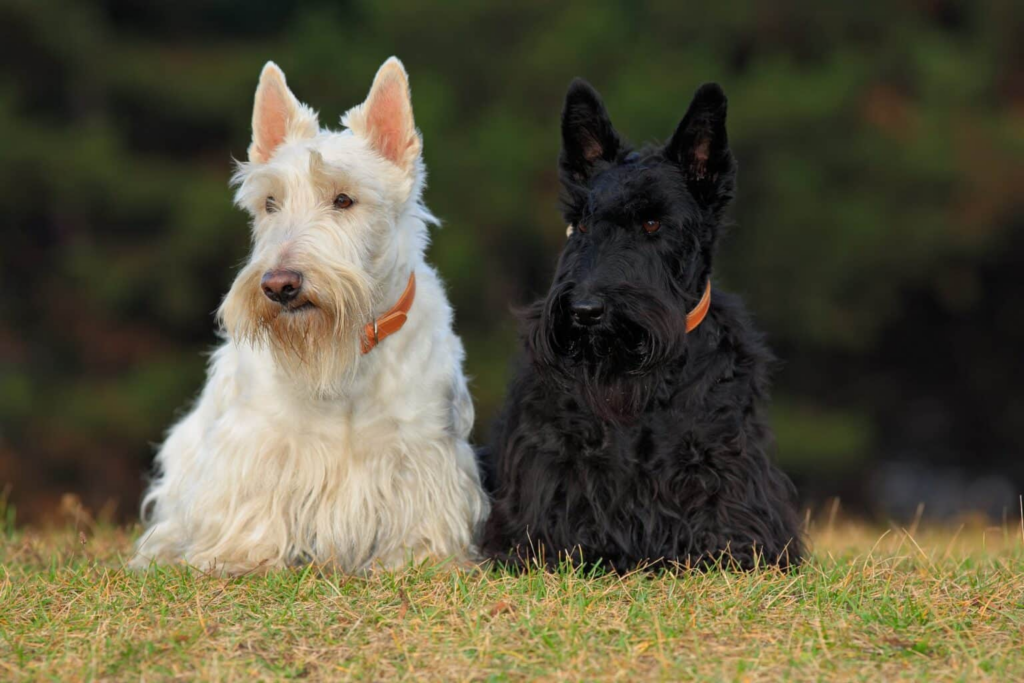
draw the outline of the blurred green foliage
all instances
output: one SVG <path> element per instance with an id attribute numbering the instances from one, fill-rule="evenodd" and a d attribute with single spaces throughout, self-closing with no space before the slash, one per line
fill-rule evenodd
<path id="1" fill-rule="evenodd" d="M 13 482 L 13 498 L 30 519 L 47 514 L 62 490 L 77 489 L 92 506 L 114 497 L 131 516 L 153 444 L 203 382 L 203 354 L 215 343 L 212 314 L 248 247 L 245 217 L 232 207 L 227 183 L 233 158 L 246 154 L 253 92 L 261 64 L 272 58 L 284 68 L 294 91 L 330 124 L 364 97 L 377 65 L 394 53 L 410 70 L 417 122 L 425 137 L 429 205 L 443 220 L 429 255 L 449 284 L 477 401 L 480 437 L 501 399 L 516 341 L 510 307 L 544 291 L 565 232 L 557 207 L 558 116 L 565 87 L 573 76 L 585 76 L 603 93 L 618 129 L 637 143 L 669 136 L 699 83 L 717 79 L 730 97 L 730 138 L 742 169 L 734 228 L 719 257 L 718 278 L 744 295 L 785 362 L 778 384 L 780 457 L 814 493 L 819 472 L 847 472 L 895 448 L 920 399 L 935 398 L 947 413 L 975 400 L 956 379 L 915 394 L 944 359 L 922 360 L 934 338 L 991 294 L 988 283 L 1021 265 L 1012 227 L 1021 228 L 1024 167 L 1024 6 L 1017 0 L 972 3 L 940 0 L 848 3 L 519 2 L 318 2 L 295 5 L 267 0 L 145 3 L 128 0 L 0 0 L 0 260 L 7 296 L 0 297 L 0 483 Z M 1015 358 L 1024 335 L 1012 312 L 998 306 L 976 323 L 969 354 L 994 363 L 977 392 L 1000 391 L 996 448 L 1021 447 L 1014 425 L 1024 404 L 1000 364 Z M 962 454 L 959 436 L 924 429 L 917 444 L 943 443 Z"/>

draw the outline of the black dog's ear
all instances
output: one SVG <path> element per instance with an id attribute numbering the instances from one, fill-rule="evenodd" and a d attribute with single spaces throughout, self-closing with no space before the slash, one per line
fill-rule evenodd
<path id="1" fill-rule="evenodd" d="M 681 166 L 690 192 L 702 205 L 716 209 L 721 208 L 731 197 L 733 186 L 734 162 L 728 146 L 726 126 L 727 98 L 718 83 L 706 83 L 696 91 L 688 110 L 665 149 L 665 157 Z"/>
<path id="2" fill-rule="evenodd" d="M 559 161 L 561 169 L 573 182 L 586 182 L 599 162 L 611 162 L 617 157 L 621 142 L 612 125 L 600 96 L 584 79 L 576 78 L 569 86 L 562 115 L 562 149 Z"/>

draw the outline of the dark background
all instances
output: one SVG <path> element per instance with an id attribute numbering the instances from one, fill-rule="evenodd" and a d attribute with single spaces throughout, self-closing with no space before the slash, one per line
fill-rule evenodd
<path id="1" fill-rule="evenodd" d="M 729 132 L 741 169 L 735 224 L 719 256 L 718 283 L 743 294 L 782 359 L 773 410 L 781 462 L 797 481 L 807 506 L 840 495 L 846 508 L 877 518 L 911 516 L 922 502 L 926 513 L 945 518 L 969 510 L 1015 515 L 1024 480 L 1024 314 L 1024 3 L 928 1 L 825 3 L 542 2 L 322 2 L 293 7 L 276 1 L 0 0 L 0 478 L 23 523 L 51 519 L 65 491 L 124 520 L 133 518 L 155 442 L 202 385 L 205 353 L 215 344 L 213 314 L 248 246 L 246 219 L 230 202 L 231 157 L 245 158 L 256 77 L 268 58 L 281 64 L 295 93 L 320 111 L 327 126 L 364 97 L 378 65 L 394 53 L 410 71 L 417 122 L 425 137 L 429 205 L 444 221 L 429 255 L 448 283 L 467 351 L 482 438 L 502 396 L 516 335 L 508 307 L 545 291 L 565 230 L 556 211 L 560 100 L 571 77 L 584 75 L 604 94 L 617 127 L 636 143 L 668 137 L 700 82 L 719 80 L 730 97 Z"/>

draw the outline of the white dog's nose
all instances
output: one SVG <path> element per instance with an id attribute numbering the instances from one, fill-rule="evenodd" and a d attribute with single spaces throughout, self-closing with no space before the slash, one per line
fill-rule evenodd
<path id="1" fill-rule="evenodd" d="M 286 305 L 298 295 L 302 286 L 302 276 L 299 272 L 281 269 L 266 272 L 262 278 L 261 285 L 266 296 L 274 302 Z"/>

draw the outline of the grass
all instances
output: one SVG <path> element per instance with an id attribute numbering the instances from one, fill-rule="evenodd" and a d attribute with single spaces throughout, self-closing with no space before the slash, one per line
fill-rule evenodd
<path id="1" fill-rule="evenodd" d="M 136 574 L 122 570 L 133 536 L 126 530 L 80 523 L 78 528 L 40 532 L 4 530 L 0 552 L 0 680 L 162 679 L 243 680 L 311 679 L 546 680 L 1024 680 L 1024 535 L 1016 526 L 885 531 L 841 523 L 811 534 L 815 555 L 799 572 L 637 574 L 626 577 L 592 576 L 567 568 L 555 574 L 531 573 L 519 576 L 433 565 L 359 578 L 321 573 L 312 568 L 232 579 L 210 577 L 180 566 Z"/>

